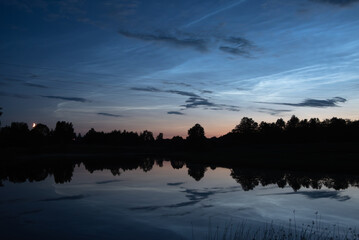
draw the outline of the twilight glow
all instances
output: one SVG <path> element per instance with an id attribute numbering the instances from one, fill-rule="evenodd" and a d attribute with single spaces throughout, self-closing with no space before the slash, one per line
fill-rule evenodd
<path id="1" fill-rule="evenodd" d="M 3 113 L 0 119 L 3 126 L 15 121 L 43 123 L 52 128 L 58 120 L 72 122 L 77 132 L 85 132 L 92 127 L 99 131 L 109 131 L 115 129 L 138 131 L 147 129 L 156 133 L 163 132 L 167 138 L 176 135 L 185 136 L 189 127 L 198 122 L 204 127 L 208 137 L 221 135 L 231 130 L 244 116 L 251 117 L 258 121 L 272 121 L 280 117 L 287 119 L 293 114 L 301 118 L 317 117 L 321 119 L 335 117 L 359 119 L 359 1 L 355 0 L 186 0 L 171 1 L 165 0 L 109 0 L 99 1 L 73 0 L 57 1 L 35 0 L 0 0 L 0 25 L 2 32 L 0 36 L 0 103 Z"/>

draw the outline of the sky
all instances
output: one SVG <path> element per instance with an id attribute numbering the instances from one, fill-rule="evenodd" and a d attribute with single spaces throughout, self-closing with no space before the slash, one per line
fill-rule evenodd
<path id="1" fill-rule="evenodd" d="M 322 119 L 337 117 L 359 120 L 359 0 L 143 0 L 65 0 L 61 1 L 31 0 L 0 0 L 0 105 L 4 114 L 0 117 L 2 127 L 15 121 L 43 123 L 54 129 L 57 120 L 72 122 L 76 132 L 85 133 L 91 128 L 107 132 L 115 129 L 141 132 L 146 129 L 156 134 L 163 132 L 165 137 L 186 136 L 189 128 L 198 122 L 203 126 L 207 137 L 220 136 L 232 130 L 240 121 L 242 117 L 250 117 L 258 122 L 263 121 L 272 122 L 279 118 L 288 119 L 293 115 L 303 118 L 315 117 Z"/>

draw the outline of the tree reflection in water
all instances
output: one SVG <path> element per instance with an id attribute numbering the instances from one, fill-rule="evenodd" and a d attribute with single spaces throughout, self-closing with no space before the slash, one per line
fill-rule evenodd
<path id="1" fill-rule="evenodd" d="M 210 168 L 213 170 L 217 167 L 224 167 L 231 170 L 230 176 L 246 191 L 251 190 L 260 185 L 263 186 L 274 184 L 281 188 L 289 185 L 295 192 L 303 187 L 305 188 L 320 189 L 324 187 L 337 190 L 345 189 L 351 186 L 355 187 L 359 187 L 359 176 L 355 175 L 332 174 L 308 172 L 299 172 L 279 170 L 257 169 L 248 169 L 236 167 L 215 165 L 213 163 L 207 164 L 176 159 L 168 159 L 147 157 L 141 158 L 135 158 L 117 159 L 95 159 L 73 160 L 66 159 L 64 160 L 49 160 L 13 161 L 4 161 L 0 163 L 0 186 L 3 186 L 3 181 L 9 181 L 15 183 L 42 181 L 49 177 L 53 176 L 55 183 L 63 183 L 71 181 L 75 167 L 83 164 L 86 170 L 90 173 L 100 170 L 110 170 L 114 176 L 119 176 L 121 172 L 141 169 L 145 172 L 151 171 L 155 164 L 163 168 L 163 161 L 169 161 L 173 169 L 180 169 L 187 166 L 189 176 L 199 181 L 203 178 L 207 169 Z"/>

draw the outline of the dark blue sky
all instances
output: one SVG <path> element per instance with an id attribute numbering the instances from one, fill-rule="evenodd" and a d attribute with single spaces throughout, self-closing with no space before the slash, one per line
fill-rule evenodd
<path id="1" fill-rule="evenodd" d="M 215 1 L 203 0 L 160 1 L 140 0 L 97 1 L 83 0 L 50 1 L 40 0 L 0 0 L 0 25 L 2 32 L 0 36 L 0 105 L 3 109 L 2 126 L 14 121 L 41 122 L 53 127 L 58 120 L 72 121 L 78 132 L 85 132 L 92 127 L 98 130 L 126 129 L 138 131 L 149 129 L 155 133 L 164 132 L 166 137 L 186 134 L 187 129 L 198 122 L 204 126 L 208 136 L 220 135 L 231 130 L 244 115 L 259 121 L 272 121 L 280 117 L 287 119 L 294 114 L 301 118 L 318 117 L 322 119 L 334 116 L 358 120 L 359 60 L 359 0 L 219 0 Z"/>

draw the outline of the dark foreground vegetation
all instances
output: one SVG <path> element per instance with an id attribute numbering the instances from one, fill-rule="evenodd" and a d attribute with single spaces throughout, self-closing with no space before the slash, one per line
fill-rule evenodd
<path id="1" fill-rule="evenodd" d="M 322 224 L 320 219 L 318 217 L 318 212 L 315 218 L 311 223 L 300 225 L 296 223 L 294 214 L 294 219 L 289 219 L 288 225 L 277 226 L 273 223 L 268 224 L 264 224 L 261 226 L 252 226 L 244 222 L 235 225 L 230 223 L 225 224 L 223 227 L 214 227 L 210 225 L 207 236 L 203 239 L 210 240 L 249 240 L 247 239 L 256 240 L 355 240 L 359 239 L 359 235 L 356 229 L 351 227 L 344 227 L 336 225 Z M 193 236 L 192 239 L 196 239 Z"/>
<path id="2" fill-rule="evenodd" d="M 72 123 L 61 121 L 57 122 L 55 129 L 49 129 L 46 125 L 39 123 L 30 130 L 26 123 L 14 122 L 9 126 L 1 127 L 0 132 L 0 146 L 4 159 L 10 159 L 39 154 L 101 154 L 114 156 L 119 155 L 148 155 L 176 157 L 191 159 L 195 162 L 209 162 L 215 164 L 222 163 L 245 167 L 259 167 L 281 169 L 336 171 L 341 171 L 357 173 L 359 164 L 359 121 L 354 121 L 337 118 L 328 119 L 321 121 L 316 118 L 300 120 L 296 116 L 292 116 L 286 123 L 282 118 L 273 123 L 262 122 L 258 124 L 253 119 L 244 117 L 232 131 L 220 137 L 206 138 L 204 129 L 200 124 L 196 124 L 188 130 L 188 136 L 184 138 L 177 136 L 170 139 L 164 139 L 162 132 L 155 138 L 152 132 L 146 130 L 140 133 L 117 130 L 107 133 L 101 132 L 91 129 L 83 136 L 75 133 Z"/>

